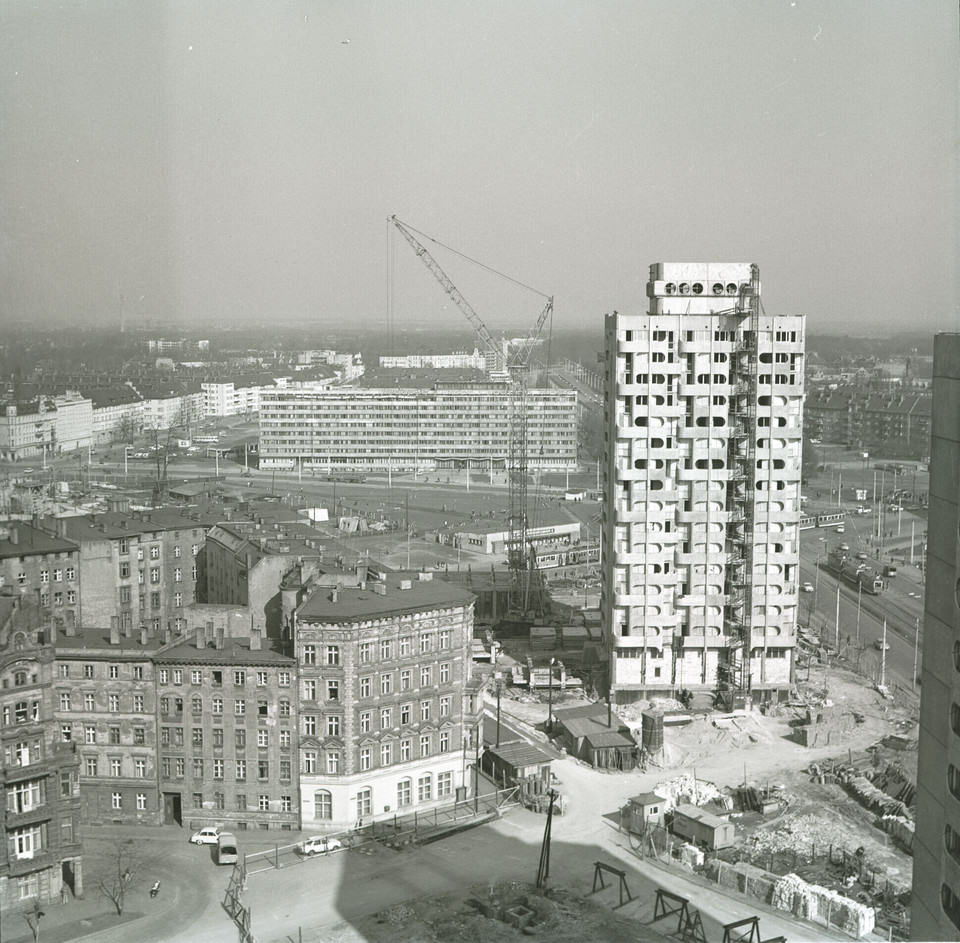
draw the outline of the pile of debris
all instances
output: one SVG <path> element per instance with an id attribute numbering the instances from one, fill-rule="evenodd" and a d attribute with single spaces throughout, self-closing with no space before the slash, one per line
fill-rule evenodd
<path id="1" fill-rule="evenodd" d="M 656 784 L 652 791 L 658 795 L 665 798 L 665 809 L 669 810 L 680 804 L 686 803 L 698 806 L 702 806 L 712 801 L 725 808 L 732 807 L 731 800 L 722 794 L 715 784 L 688 774 L 684 774 L 678 777 Z"/>
<path id="2" fill-rule="evenodd" d="M 911 818 L 895 815 L 883 815 L 880 819 L 880 827 L 894 838 L 905 850 L 911 854 L 915 830 L 915 824 Z"/>
<path id="3" fill-rule="evenodd" d="M 796 917 L 838 928 L 856 939 L 873 930 L 876 917 L 874 908 L 850 899 L 828 888 L 806 882 L 796 874 L 788 874 L 778 879 L 773 890 L 772 905 L 778 909 L 793 913 Z"/>
<path id="4" fill-rule="evenodd" d="M 743 847 L 747 853 L 754 856 L 777 854 L 784 852 L 794 852 L 806 858 L 814 857 L 818 846 L 822 850 L 830 846 L 836 838 L 835 824 L 822 816 L 812 815 L 804 815 L 787 819 L 776 828 L 760 828 L 744 840 Z"/>
<path id="5" fill-rule="evenodd" d="M 864 776 L 858 776 L 843 784 L 855 796 L 862 805 L 884 816 L 898 816 L 906 818 L 911 817 L 908 807 L 901 801 L 890 796 Z"/>

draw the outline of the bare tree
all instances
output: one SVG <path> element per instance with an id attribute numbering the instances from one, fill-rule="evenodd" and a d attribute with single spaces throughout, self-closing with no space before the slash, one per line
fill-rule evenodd
<path id="1" fill-rule="evenodd" d="M 138 886 L 143 880 L 147 867 L 155 865 L 163 858 L 153 851 L 148 855 L 144 853 L 143 844 L 132 839 L 113 839 L 105 842 L 103 871 L 98 876 L 96 886 L 99 894 L 111 902 L 116 910 L 118 917 L 123 915 L 126 894 Z"/>
<path id="2" fill-rule="evenodd" d="M 154 420 L 152 424 L 145 430 L 149 436 L 153 450 L 153 455 L 156 466 L 156 475 L 153 492 L 153 499 L 155 504 L 160 502 L 165 495 L 167 487 L 167 472 L 171 447 L 177 427 L 172 422 L 165 430 L 161 425 L 159 420 Z"/>
<path id="3" fill-rule="evenodd" d="M 27 923 L 32 933 L 34 943 L 39 943 L 40 931 L 40 921 L 45 915 L 41 907 L 39 900 L 35 900 L 32 908 L 26 911 L 22 914 L 23 918 Z"/>

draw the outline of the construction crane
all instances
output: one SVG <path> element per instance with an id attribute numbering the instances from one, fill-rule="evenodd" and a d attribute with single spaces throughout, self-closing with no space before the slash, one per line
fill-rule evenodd
<path id="1" fill-rule="evenodd" d="M 490 353 L 496 371 L 505 373 L 509 379 L 508 419 L 509 426 L 508 451 L 506 462 L 509 486 L 509 503 L 507 557 L 511 576 L 510 609 L 518 613 L 527 611 L 530 582 L 530 568 L 528 559 L 527 510 L 528 433 L 527 424 L 527 381 L 532 355 L 545 323 L 553 311 L 554 299 L 451 248 L 391 216 L 387 219 L 403 236 L 452 301 L 459 307 L 473 327 L 484 349 Z M 482 319 L 457 288 L 418 236 L 446 249 L 498 276 L 545 298 L 546 303 L 529 333 L 512 353 L 494 339 Z"/>

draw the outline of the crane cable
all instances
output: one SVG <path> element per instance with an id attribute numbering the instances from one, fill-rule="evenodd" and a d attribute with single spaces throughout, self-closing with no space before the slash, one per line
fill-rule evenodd
<path id="1" fill-rule="evenodd" d="M 398 220 L 404 227 L 420 236 L 492 274 L 508 281 L 545 299 L 549 300 L 550 296 L 520 281 L 485 264 L 409 225 L 401 220 Z"/>

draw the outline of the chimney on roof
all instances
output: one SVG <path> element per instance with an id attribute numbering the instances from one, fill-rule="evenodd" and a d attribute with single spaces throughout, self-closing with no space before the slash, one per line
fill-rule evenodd
<path id="1" fill-rule="evenodd" d="M 56 518 L 55 521 L 56 532 L 59 537 L 66 537 L 66 522 L 65 518 Z"/>
<path id="2" fill-rule="evenodd" d="M 250 635 L 250 651 L 257 651 L 261 650 L 261 632 L 259 627 L 252 627 Z"/>
<path id="3" fill-rule="evenodd" d="M 329 597 L 331 602 L 336 603 L 338 600 L 338 589 L 333 589 Z"/>
<path id="4" fill-rule="evenodd" d="M 118 616 L 110 616 L 110 645 L 120 645 L 120 639 L 119 626 L 120 620 Z"/>
<path id="5" fill-rule="evenodd" d="M 197 630 L 196 639 L 195 645 L 198 650 L 203 650 L 205 647 L 205 632 L 203 627 L 199 627 Z"/>
<path id="6" fill-rule="evenodd" d="M 65 634 L 69 637 L 76 637 L 76 616 L 74 610 L 67 610 L 65 614 Z"/>
<path id="7" fill-rule="evenodd" d="M 148 634 L 146 626 L 141 626 L 140 633 L 140 646 L 146 646 L 148 641 Z"/>
<path id="8" fill-rule="evenodd" d="M 433 577 L 433 573 L 429 571 L 419 571 L 418 574 L 418 581 L 432 581 Z"/>
<path id="9" fill-rule="evenodd" d="M 15 545 L 19 544 L 19 535 L 18 528 L 14 526 L 10 526 L 8 534 L 8 538 L 11 544 Z"/>
<path id="10" fill-rule="evenodd" d="M 218 650 L 222 650 L 224 647 L 224 629 L 221 627 L 216 630 L 215 639 L 215 646 Z"/>
<path id="11" fill-rule="evenodd" d="M 385 584 L 381 582 L 372 583 L 374 592 L 379 595 L 384 596 L 387 594 L 387 589 Z"/>
<path id="12" fill-rule="evenodd" d="M 126 638 L 130 638 L 132 629 L 132 619 L 124 627 L 124 634 Z"/>
<path id="13" fill-rule="evenodd" d="M 164 644 L 169 645 L 172 640 L 172 632 L 168 622 L 168 624 L 164 634 Z"/>

